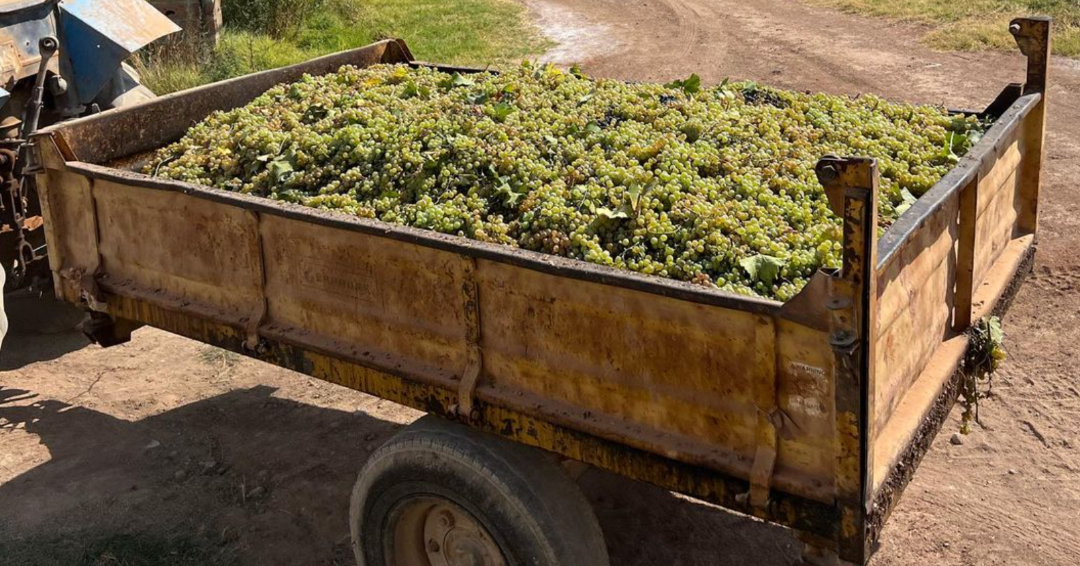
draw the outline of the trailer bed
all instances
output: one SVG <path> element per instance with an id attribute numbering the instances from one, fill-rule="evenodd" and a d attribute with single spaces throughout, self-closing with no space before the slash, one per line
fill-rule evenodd
<path id="1" fill-rule="evenodd" d="M 34 137 L 37 173 L 57 294 L 94 312 L 91 332 L 103 344 L 123 342 L 138 325 L 151 325 L 460 422 L 469 426 L 793 528 L 806 540 L 854 563 L 866 563 L 881 526 L 955 400 L 971 321 L 1003 310 L 1032 263 L 1044 124 L 1048 21 L 1026 18 L 1013 23 L 1030 65 L 1026 84 L 1008 86 L 986 112 L 998 119 L 950 173 L 877 238 L 875 163 L 859 158 L 823 158 L 818 175 L 844 225 L 844 264 L 840 270 L 818 272 L 799 295 L 786 303 L 746 297 L 612 268 L 142 175 L 132 170 L 142 155 L 177 139 L 211 112 L 243 105 L 275 84 L 353 64 L 417 63 L 402 42 L 390 40 L 290 67 L 209 85 L 49 128 Z"/>

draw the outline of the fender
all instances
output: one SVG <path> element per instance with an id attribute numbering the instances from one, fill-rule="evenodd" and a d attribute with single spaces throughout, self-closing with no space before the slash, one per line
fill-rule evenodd
<path id="1" fill-rule="evenodd" d="M 115 75 L 122 62 L 132 54 L 155 40 L 179 31 L 180 27 L 144 0 L 65 0 L 59 4 L 59 29 L 63 60 L 73 72 L 64 74 L 72 77 L 76 97 L 80 104 L 88 104 Z"/>

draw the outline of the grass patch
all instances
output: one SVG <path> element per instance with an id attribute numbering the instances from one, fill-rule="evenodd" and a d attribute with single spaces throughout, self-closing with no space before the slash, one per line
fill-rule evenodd
<path id="1" fill-rule="evenodd" d="M 1007 29 L 1010 20 L 1016 16 L 1048 15 L 1054 17 L 1053 34 L 1053 54 L 1073 57 L 1080 56 L 1080 0 L 966 0 L 962 1 L 920 0 L 808 0 L 815 4 L 838 8 L 849 12 L 887 17 L 933 25 L 935 29 L 923 38 L 929 46 L 940 49 L 970 51 L 989 49 L 1016 50 L 1015 42 Z"/>
<path id="2" fill-rule="evenodd" d="M 156 93 L 162 94 L 228 78 L 296 63 L 329 53 L 362 46 L 383 39 L 394 37 L 405 39 L 416 57 L 436 62 L 480 66 L 496 65 L 541 52 L 548 44 L 529 23 L 523 7 L 512 0 L 235 0 L 236 7 L 226 10 L 226 26 L 216 47 L 210 47 L 189 37 L 177 44 L 149 48 L 137 62 L 143 83 Z M 298 15 L 284 21 L 279 15 L 282 5 L 302 5 Z"/>
<path id="3" fill-rule="evenodd" d="M 196 542 L 192 538 L 171 537 L 149 534 L 114 534 L 96 537 L 86 537 L 79 535 L 50 538 L 39 537 L 0 543 L 0 561 L 6 566 L 232 566 L 238 563 L 234 545 L 220 544 L 216 541 Z"/>
<path id="4" fill-rule="evenodd" d="M 199 359 L 205 364 L 223 369 L 227 369 L 232 367 L 240 361 L 241 356 L 235 352 L 212 346 L 205 346 L 199 352 Z"/>

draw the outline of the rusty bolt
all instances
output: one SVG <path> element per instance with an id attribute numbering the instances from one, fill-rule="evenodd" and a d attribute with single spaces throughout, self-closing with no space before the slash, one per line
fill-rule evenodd
<path id="1" fill-rule="evenodd" d="M 453 527 L 455 522 L 453 516 L 449 512 L 443 511 L 439 516 L 439 524 L 445 529 L 449 529 Z"/>
<path id="2" fill-rule="evenodd" d="M 845 330 L 838 330 L 830 335 L 830 341 L 833 346 L 840 347 L 848 347 L 854 344 L 857 340 L 857 336 L 854 334 Z"/>
<path id="3" fill-rule="evenodd" d="M 835 183 L 839 178 L 839 172 L 835 165 L 829 165 L 822 166 L 818 173 L 819 179 L 823 185 Z"/>

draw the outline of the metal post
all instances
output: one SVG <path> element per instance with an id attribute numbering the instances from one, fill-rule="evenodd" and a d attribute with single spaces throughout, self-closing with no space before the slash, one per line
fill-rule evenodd
<path id="1" fill-rule="evenodd" d="M 1025 126 L 1021 136 L 1020 193 L 1022 207 L 1019 213 L 1018 227 L 1029 234 L 1037 232 L 1038 200 L 1040 187 L 1047 102 L 1047 89 L 1051 48 L 1051 19 L 1046 17 L 1012 19 L 1009 30 L 1014 37 L 1021 51 L 1027 58 L 1027 75 L 1023 90 L 1024 95 L 1039 93 L 1042 98 L 1025 121 Z"/>
<path id="2" fill-rule="evenodd" d="M 830 340 L 835 354 L 836 468 L 835 489 L 840 522 L 837 532 L 836 553 L 840 560 L 862 565 L 868 559 L 872 542 L 867 525 L 871 502 L 872 441 L 874 437 L 872 423 L 874 393 L 873 374 L 873 352 L 876 310 L 877 187 L 878 177 L 876 162 L 868 158 L 847 158 L 825 157 L 817 163 L 816 172 L 834 211 L 843 221 L 843 262 L 841 270 L 831 282 L 827 307 L 830 312 Z"/>

